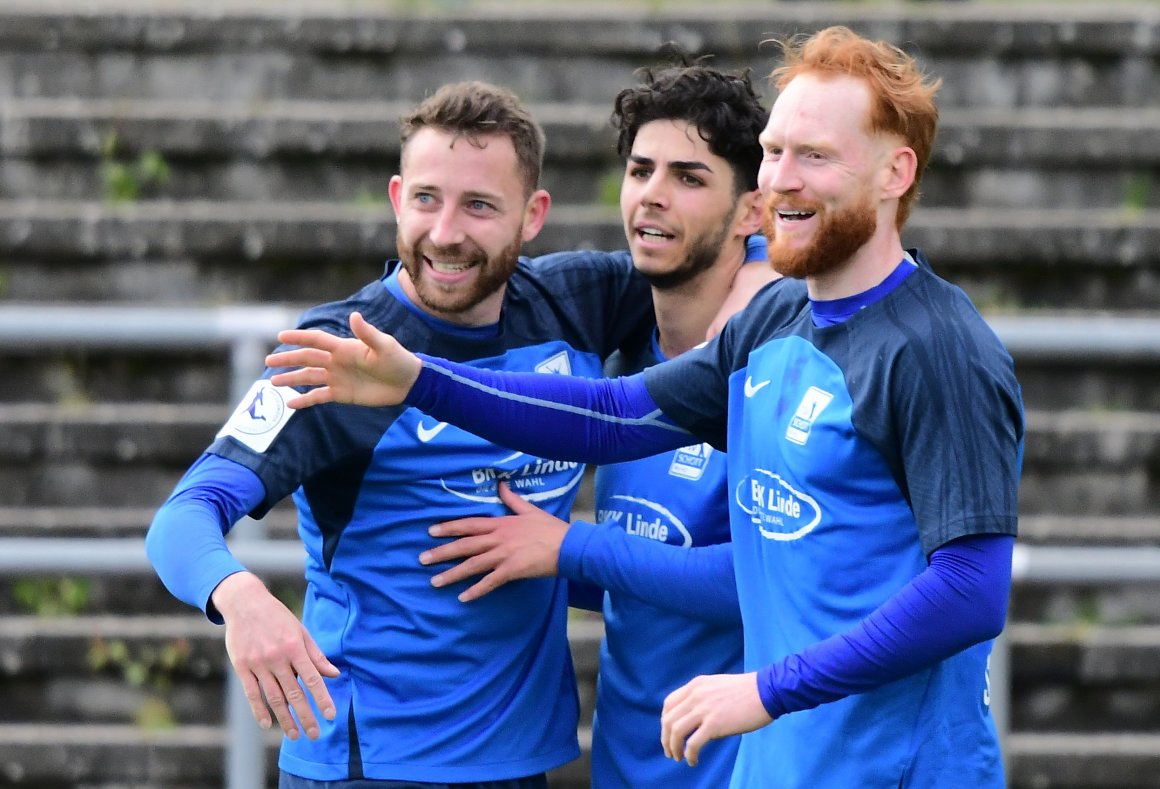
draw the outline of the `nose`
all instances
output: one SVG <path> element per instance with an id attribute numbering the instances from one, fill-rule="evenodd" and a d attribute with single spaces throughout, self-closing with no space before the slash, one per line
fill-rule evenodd
<path id="1" fill-rule="evenodd" d="M 641 192 L 641 202 L 643 206 L 651 208 L 663 208 L 667 206 L 669 199 L 664 176 L 659 168 L 649 178 Z"/>
<path id="2" fill-rule="evenodd" d="M 774 193 L 780 193 L 784 194 L 801 190 L 803 186 L 799 173 L 792 156 L 784 153 L 776 159 L 764 159 L 760 165 L 758 177 L 758 186 L 764 197 Z"/>
<path id="3" fill-rule="evenodd" d="M 428 238 L 433 245 L 440 247 L 450 247 L 457 246 L 465 240 L 465 234 L 458 222 L 456 207 L 447 202 L 438 213 L 427 234 Z"/>

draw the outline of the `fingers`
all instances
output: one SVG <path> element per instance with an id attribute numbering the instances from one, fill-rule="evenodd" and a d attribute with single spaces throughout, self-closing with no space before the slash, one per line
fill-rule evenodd
<path id="1" fill-rule="evenodd" d="M 332 389 L 327 386 L 322 386 L 308 391 L 286 401 L 287 407 L 297 410 L 326 403 L 334 402 L 334 394 Z"/>
<path id="2" fill-rule="evenodd" d="M 271 383 L 277 386 L 321 386 L 329 383 L 328 373 L 325 369 L 317 367 L 302 367 L 277 373 L 271 376 Z"/>
<path id="3" fill-rule="evenodd" d="M 298 683 L 296 675 L 288 666 L 283 666 L 259 680 L 270 708 L 287 737 L 297 739 L 300 733 L 298 723 L 309 738 L 316 740 L 320 732 L 317 722 L 304 693 Z M 291 708 L 297 717 L 297 722 L 291 712 Z"/>
<path id="4" fill-rule="evenodd" d="M 663 703 L 661 721 L 662 725 L 661 742 L 665 756 L 679 762 L 685 757 L 685 743 L 690 731 L 696 730 L 696 725 L 690 717 L 686 702 L 691 692 L 690 685 L 686 684 L 668 695 Z"/>
<path id="5" fill-rule="evenodd" d="M 297 350 L 306 349 L 315 349 L 319 352 L 331 352 L 338 348 L 342 338 L 318 329 L 290 329 L 281 331 L 276 335 L 280 343 L 291 346 L 302 346 Z"/>
<path id="6" fill-rule="evenodd" d="M 483 553 L 479 555 L 472 555 L 459 564 L 432 577 L 431 582 L 433 586 L 440 588 L 463 581 L 474 576 L 480 575 L 493 569 L 500 563 L 501 557 L 488 553 Z"/>
<path id="7" fill-rule="evenodd" d="M 502 502 L 514 513 L 521 514 L 538 510 L 539 508 L 525 500 L 513 491 L 506 481 L 500 480 L 497 486 L 499 497 Z"/>
<path id="8" fill-rule="evenodd" d="M 495 531 L 497 518 L 489 517 L 471 517 L 448 521 L 432 525 L 428 530 L 429 535 L 435 537 L 467 537 L 488 534 Z"/>
<path id="9" fill-rule="evenodd" d="M 419 557 L 420 564 L 425 565 L 437 564 L 474 556 L 484 553 L 495 546 L 494 541 L 485 534 L 477 536 L 466 536 L 422 552 Z"/>
<path id="10" fill-rule="evenodd" d="M 487 573 L 482 579 L 457 596 L 459 601 L 465 603 L 476 600 L 488 594 L 506 583 L 509 579 L 504 576 L 501 570 L 497 570 Z"/>
<path id="11" fill-rule="evenodd" d="M 236 670 L 236 673 L 242 686 L 244 694 L 255 720 L 263 730 L 269 729 L 273 724 L 259 684 L 255 676 L 249 671 Z"/>

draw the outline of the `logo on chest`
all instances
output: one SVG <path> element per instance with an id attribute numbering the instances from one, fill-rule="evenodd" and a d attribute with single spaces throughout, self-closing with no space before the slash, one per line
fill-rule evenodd
<path id="1" fill-rule="evenodd" d="M 610 496 L 606 507 L 599 508 L 597 520 L 601 522 L 614 522 L 623 527 L 627 533 L 662 542 L 688 547 L 692 545 L 691 533 L 679 518 L 667 508 L 660 504 L 640 497 L 617 494 Z"/>
<path id="2" fill-rule="evenodd" d="M 788 441 L 801 445 L 805 445 L 815 422 L 834 398 L 834 395 L 817 387 L 811 386 L 806 392 L 790 420 L 785 436 Z"/>
<path id="3" fill-rule="evenodd" d="M 821 519 L 820 507 L 815 499 L 789 485 L 780 475 L 761 469 L 755 469 L 752 473 L 743 478 L 735 489 L 734 496 L 735 503 L 750 519 L 764 538 L 779 541 L 790 541 L 802 538 L 816 527 Z"/>
<path id="4" fill-rule="evenodd" d="M 696 444 L 676 450 L 668 472 L 670 475 L 689 480 L 699 480 L 703 475 L 714 450 L 708 443 Z"/>

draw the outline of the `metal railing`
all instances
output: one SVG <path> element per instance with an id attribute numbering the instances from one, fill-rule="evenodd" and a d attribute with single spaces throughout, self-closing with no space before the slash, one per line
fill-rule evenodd
<path id="1" fill-rule="evenodd" d="M 50 347 L 121 348 L 228 348 L 230 356 L 230 404 L 238 402 L 263 368 L 264 357 L 278 330 L 294 325 L 299 311 L 290 308 L 240 305 L 205 309 L 96 306 L 0 305 L 0 347 L 42 349 Z M 1129 362 L 1160 360 L 1160 317 L 1064 316 L 988 317 L 988 321 L 1016 359 Z M 1055 547 L 1016 545 L 1012 567 L 1014 583 L 1127 583 L 1160 581 L 1160 547 Z M 0 575 L 32 575 L 49 573 L 144 574 L 152 572 L 142 539 L 46 538 L 0 538 Z M 249 789 L 265 785 L 265 735 L 254 721 L 233 670 L 227 666 L 227 745 L 225 771 L 227 789 Z M 266 539 L 261 523 L 253 520 L 230 534 L 231 549 L 243 564 L 258 573 L 276 575 L 302 573 L 305 549 L 295 541 Z M 991 665 L 991 708 L 1002 741 L 1006 740 L 1010 718 L 1009 647 L 1002 636 L 996 642 Z"/>

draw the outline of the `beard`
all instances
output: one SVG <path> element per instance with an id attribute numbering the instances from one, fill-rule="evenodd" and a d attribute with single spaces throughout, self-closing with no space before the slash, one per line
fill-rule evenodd
<path id="1" fill-rule="evenodd" d="M 640 272 L 650 285 L 658 290 L 672 290 L 682 287 L 701 274 L 714 266 L 728 237 L 730 228 L 723 225 L 711 238 L 701 237 L 692 243 L 684 259 L 673 269 L 667 272 L 653 273 Z"/>
<path id="2" fill-rule="evenodd" d="M 423 307 L 437 315 L 453 317 L 468 311 L 505 286 L 517 266 L 522 243 L 522 227 L 521 232 L 516 234 L 511 244 L 492 257 L 470 241 L 453 247 L 440 248 L 431 245 L 421 238 L 412 246 L 406 246 L 399 230 L 396 234 L 396 243 L 400 260 L 412 283 L 417 296 Z M 424 257 L 445 261 L 455 261 L 478 269 L 477 277 L 465 284 L 445 285 L 434 281 L 426 274 Z"/>
<path id="3" fill-rule="evenodd" d="M 866 192 L 850 207 L 828 210 L 818 204 L 787 199 L 785 195 L 774 193 L 765 201 L 762 226 L 767 239 L 770 262 L 775 271 L 785 276 L 800 279 L 825 275 L 842 267 L 872 238 L 877 228 L 877 216 L 874 204 Z M 805 248 L 791 249 L 784 238 L 779 238 L 775 223 L 775 203 L 796 210 L 814 211 L 821 220 L 812 240 Z"/>

